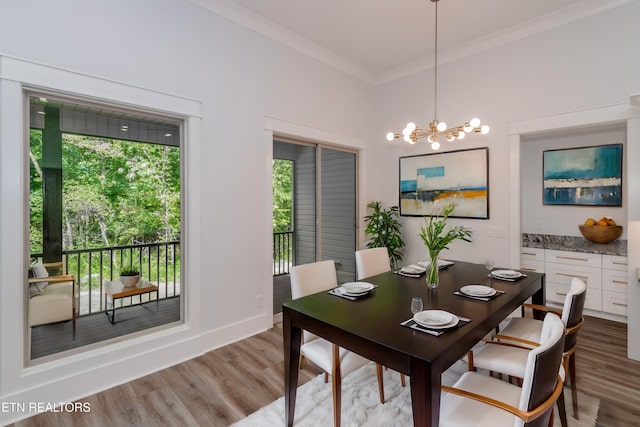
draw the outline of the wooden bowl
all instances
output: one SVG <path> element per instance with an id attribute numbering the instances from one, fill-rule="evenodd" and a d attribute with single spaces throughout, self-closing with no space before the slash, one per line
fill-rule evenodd
<path id="1" fill-rule="evenodd" d="M 582 235 L 588 240 L 596 243 L 605 244 L 609 243 L 617 239 L 622 234 L 623 228 L 622 226 L 603 226 L 595 225 L 591 226 L 579 225 L 579 229 Z"/>

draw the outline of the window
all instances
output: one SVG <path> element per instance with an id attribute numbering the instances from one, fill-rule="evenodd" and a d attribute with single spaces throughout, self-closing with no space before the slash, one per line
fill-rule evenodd
<path id="1" fill-rule="evenodd" d="M 49 96 L 43 93 L 30 93 L 30 119 L 29 148 L 30 262 L 45 264 L 49 274 L 73 274 L 76 280 L 74 300 L 76 317 L 76 337 L 72 334 L 73 321 L 43 314 L 52 304 L 39 304 L 46 291 L 30 295 L 28 307 L 31 330 L 31 360 L 66 350 L 181 320 L 180 242 L 181 228 L 181 120 L 174 118 Z M 157 292 L 114 300 L 105 295 L 105 283 L 118 280 L 120 269 L 128 266 L 139 269 L 142 279 L 158 287 Z M 104 314 L 114 304 L 118 308 L 121 321 L 111 325 Z M 157 299 L 159 303 L 150 309 L 137 305 Z"/>

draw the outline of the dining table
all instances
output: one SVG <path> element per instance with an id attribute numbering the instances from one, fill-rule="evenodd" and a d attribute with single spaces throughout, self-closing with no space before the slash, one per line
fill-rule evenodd
<path id="1" fill-rule="evenodd" d="M 428 289 L 424 275 L 410 278 L 391 271 L 361 280 L 373 285 L 374 289 L 366 295 L 353 299 L 342 298 L 334 292 L 324 291 L 283 303 L 283 338 L 285 369 L 285 414 L 287 426 L 292 426 L 294 420 L 302 330 L 308 331 L 357 354 L 410 377 L 410 391 L 414 426 L 439 426 L 441 387 L 441 374 L 458 360 L 530 297 L 535 304 L 545 304 L 545 277 L 543 273 L 527 271 L 515 280 L 500 280 L 491 277 L 483 264 L 455 261 L 453 265 L 439 271 L 439 285 L 434 289 Z M 424 310 L 443 310 L 467 320 L 437 336 L 408 326 L 405 322 L 412 319 L 411 297 L 422 297 Z M 496 290 L 495 297 L 478 299 L 465 296 L 458 291 L 465 285 L 486 285 Z"/>

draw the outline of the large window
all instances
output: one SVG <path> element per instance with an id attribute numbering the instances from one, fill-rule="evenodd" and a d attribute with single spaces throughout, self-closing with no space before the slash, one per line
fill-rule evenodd
<path id="1" fill-rule="evenodd" d="M 67 316 L 49 315 L 46 310 L 68 312 L 67 308 L 56 307 L 64 293 L 53 278 L 42 290 L 32 286 L 28 301 L 31 353 L 33 359 L 180 321 L 181 315 L 180 251 L 181 219 L 181 121 L 174 118 L 83 103 L 34 93 L 30 95 L 30 130 L 29 137 L 30 183 L 30 262 L 34 273 L 44 267 L 48 275 L 72 274 L 75 279 L 71 313 Z M 156 292 L 113 300 L 105 294 L 105 287 L 110 282 L 118 282 L 120 273 L 125 266 L 139 270 L 142 280 L 158 287 Z M 105 314 L 115 305 L 119 316 L 112 325 Z"/>

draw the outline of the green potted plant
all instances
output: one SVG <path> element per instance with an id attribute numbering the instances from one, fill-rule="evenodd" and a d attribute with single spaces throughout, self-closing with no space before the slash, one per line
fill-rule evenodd
<path id="1" fill-rule="evenodd" d="M 450 243 L 458 239 L 471 242 L 470 238 L 472 234 L 472 231 L 462 226 L 451 227 L 445 232 L 448 217 L 455 210 L 455 204 L 452 202 L 446 205 L 444 205 L 439 215 L 436 212 L 437 199 L 433 205 L 433 209 L 431 214 L 428 219 L 425 217 L 426 224 L 421 229 L 420 235 L 429 253 L 430 259 L 430 263 L 427 269 L 426 281 L 429 288 L 437 288 L 439 279 L 438 274 L 438 256 L 441 251 L 447 249 Z"/>
<path id="2" fill-rule="evenodd" d="M 126 266 L 121 269 L 120 274 L 120 280 L 124 285 L 126 287 L 132 287 L 137 285 L 139 281 L 140 277 L 140 270 L 131 266 Z"/>
<path id="3" fill-rule="evenodd" d="M 399 268 L 399 263 L 403 257 L 401 250 L 405 245 L 401 237 L 401 225 L 399 221 L 399 210 L 397 206 L 392 206 L 385 210 L 380 201 L 373 201 L 366 206 L 373 211 L 364 218 L 366 225 L 365 234 L 369 239 L 367 248 L 386 247 L 390 258 L 392 268 L 395 269 Z"/>

